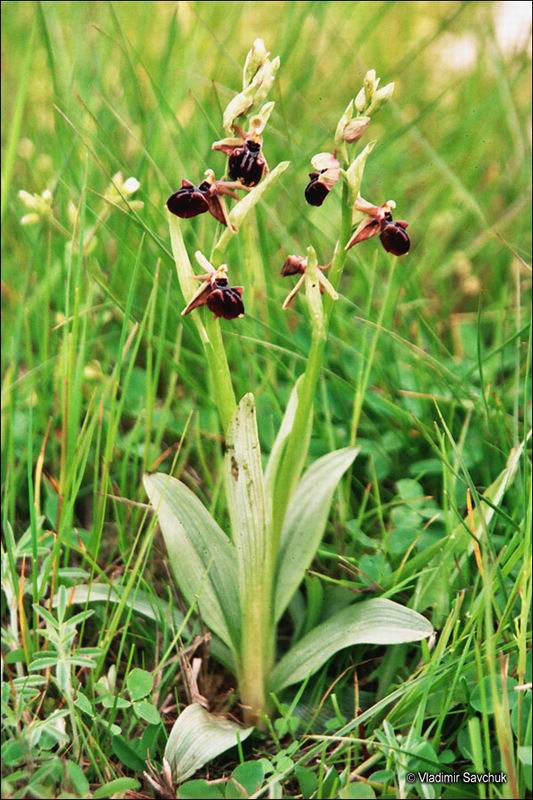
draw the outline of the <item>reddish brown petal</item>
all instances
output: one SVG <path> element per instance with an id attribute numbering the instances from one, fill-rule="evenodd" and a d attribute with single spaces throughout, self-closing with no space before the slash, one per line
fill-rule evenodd
<path id="1" fill-rule="evenodd" d="M 377 220 L 366 218 L 358 227 L 352 236 L 345 248 L 347 250 L 359 243 L 375 236 L 380 232 L 380 224 Z"/>
<path id="2" fill-rule="evenodd" d="M 307 259 L 301 256 L 293 255 L 287 257 L 286 261 L 285 261 L 280 274 L 284 277 L 297 274 L 303 274 L 305 271 L 307 263 Z"/>
<path id="3" fill-rule="evenodd" d="M 204 286 L 200 288 L 196 295 L 192 299 L 189 303 L 181 313 L 182 316 L 186 316 L 194 309 L 207 304 L 208 297 L 212 289 L 210 283 L 206 282 Z"/>
<path id="4" fill-rule="evenodd" d="M 225 205 L 222 198 L 213 193 L 209 193 L 207 196 L 207 202 L 209 211 L 213 217 L 223 225 L 228 226 L 229 222 Z"/>

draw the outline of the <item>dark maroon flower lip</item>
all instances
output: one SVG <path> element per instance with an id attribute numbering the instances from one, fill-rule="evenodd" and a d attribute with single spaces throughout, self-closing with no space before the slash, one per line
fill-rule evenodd
<path id="1" fill-rule="evenodd" d="M 189 219 L 209 211 L 209 205 L 207 195 L 209 184 L 205 188 L 205 182 L 198 187 L 188 181 L 182 180 L 182 187 L 168 198 L 166 205 L 169 211 L 180 218 Z"/>
<path id="2" fill-rule="evenodd" d="M 212 144 L 212 149 L 223 152 L 228 156 L 228 176 L 233 181 L 237 181 L 244 187 L 251 188 L 257 185 L 268 171 L 268 165 L 262 151 L 262 138 L 257 132 L 251 131 L 245 133 L 241 128 L 235 127 L 238 136 L 220 140 Z"/>
<path id="3" fill-rule="evenodd" d="M 321 206 L 328 195 L 330 190 L 324 183 L 320 181 L 320 173 L 309 173 L 310 181 L 306 187 L 304 194 L 305 194 L 305 198 L 308 204 L 318 207 Z"/>
<path id="4" fill-rule="evenodd" d="M 281 271 L 281 275 L 284 277 L 300 274 L 304 274 L 307 264 L 307 259 L 304 257 L 295 255 L 291 255 L 286 258 Z"/>
<path id="5" fill-rule="evenodd" d="M 187 180 L 182 180 L 182 185 L 180 189 L 169 197 L 166 203 L 168 210 L 178 217 L 187 219 L 208 212 L 223 225 L 232 228 L 224 200 L 226 196 L 239 200 L 235 190 L 249 190 L 241 181 L 230 182 L 216 179 L 212 170 L 207 170 L 206 179 L 197 186 Z"/>
<path id="6" fill-rule="evenodd" d="M 245 186 L 252 187 L 257 185 L 261 180 L 265 172 L 266 166 L 266 162 L 262 155 L 260 143 L 246 139 L 242 147 L 236 147 L 229 156 L 228 163 L 228 175 L 233 180 L 240 180 Z"/>
<path id="7" fill-rule="evenodd" d="M 223 265 L 215 269 L 199 251 L 196 255 L 198 261 L 205 270 L 203 274 L 194 276 L 194 279 L 201 282 L 201 286 L 182 312 L 182 316 L 186 316 L 195 309 L 205 305 L 209 308 L 216 317 L 222 317 L 226 319 L 233 319 L 244 316 L 245 311 L 242 297 L 243 287 L 234 287 L 229 285 L 227 277 L 227 266 Z"/>
<path id="8" fill-rule="evenodd" d="M 407 254 L 410 249 L 410 239 L 405 229 L 408 223 L 402 220 L 394 222 L 391 217 L 390 221 L 386 220 L 381 223 L 380 241 L 386 251 L 396 256 L 401 256 Z"/>
<path id="9" fill-rule="evenodd" d="M 323 152 L 315 155 L 311 160 L 313 172 L 309 173 L 310 181 L 305 190 L 305 196 L 306 200 L 310 205 L 317 206 L 321 206 L 331 190 L 332 190 L 338 181 L 340 176 L 340 164 L 336 157 L 335 153 Z"/>
<path id="10" fill-rule="evenodd" d="M 234 319 L 244 315 L 244 305 L 242 299 L 243 291 L 243 287 L 230 287 L 226 279 L 215 281 L 207 296 L 206 303 L 209 309 L 218 317 L 222 317 L 226 319 Z"/>

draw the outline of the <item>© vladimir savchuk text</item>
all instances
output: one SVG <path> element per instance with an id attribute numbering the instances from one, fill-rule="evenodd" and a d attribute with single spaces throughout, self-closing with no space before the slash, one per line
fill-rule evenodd
<path id="1" fill-rule="evenodd" d="M 485 783 L 489 783 L 502 784 L 507 782 L 507 774 L 503 772 L 490 773 L 492 772 L 483 773 L 471 772 L 466 771 L 459 773 L 438 773 L 420 772 L 416 774 L 416 780 L 424 784 L 455 784 L 460 782 L 476 784 Z"/>

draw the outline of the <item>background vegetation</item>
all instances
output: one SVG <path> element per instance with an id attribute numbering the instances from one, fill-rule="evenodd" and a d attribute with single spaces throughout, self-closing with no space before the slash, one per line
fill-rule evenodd
<path id="1" fill-rule="evenodd" d="M 372 125 L 378 144 L 366 168 L 364 195 L 374 203 L 395 198 L 399 217 L 409 219 L 413 251 L 399 262 L 387 288 L 390 259 L 373 241 L 350 250 L 316 409 L 312 446 L 314 457 L 356 441 L 363 450 L 336 499 L 328 533 L 291 621 L 307 625 L 358 594 L 387 593 L 430 617 L 439 634 L 434 646 L 356 647 L 340 655 L 298 694 L 289 689 L 271 730 L 213 762 L 204 778 L 227 778 L 243 760 L 261 765 L 235 775 L 239 784 L 280 797 L 524 796 L 530 787 L 531 706 L 528 611 L 531 598 L 529 462 L 525 443 L 530 424 L 529 122 L 531 57 L 522 3 L 450 2 L 7 2 L 3 4 L 3 102 L 2 439 L 4 683 L 3 688 L 5 797 L 107 796 L 151 790 L 142 776 L 147 756 L 158 774 L 167 731 L 190 694 L 183 657 L 199 629 L 193 616 L 185 627 L 156 603 L 156 596 L 188 612 L 174 592 L 161 537 L 147 519 L 141 475 L 157 468 L 185 480 L 219 520 L 224 520 L 219 423 L 194 325 L 178 315 L 183 305 L 169 248 L 164 202 L 184 177 L 198 182 L 207 166 L 222 174 L 224 158 L 209 148 L 221 135 L 221 111 L 240 83 L 240 63 L 257 35 L 283 61 L 272 99 L 277 100 L 264 149 L 268 162 L 292 161 L 245 236 L 227 250 L 233 280 L 245 286 L 246 317 L 222 325 L 237 394 L 256 393 L 261 446 L 268 452 L 295 378 L 302 371 L 310 336 L 300 302 L 287 314 L 280 306 L 289 288 L 279 274 L 285 256 L 314 244 L 321 264 L 331 259 L 341 195 L 333 193 L 321 210 L 304 205 L 303 193 L 312 154 L 331 148 L 335 124 L 369 67 L 397 85 L 394 98 Z M 509 781 L 504 787 L 409 787 L 406 769 L 505 770 Z M 59 588 L 82 584 L 123 587 L 121 603 L 90 603 L 93 615 L 70 620 L 80 608 L 52 610 L 50 601 Z M 200 642 L 200 689 L 212 708 L 239 715 L 227 677 Z M 144 208 L 132 213 L 109 195 L 110 178 L 118 171 L 138 179 Z M 50 192 L 52 213 L 20 224 L 28 210 L 18 196 L 19 191 Z M 186 227 L 188 249 L 210 249 L 215 223 L 205 215 Z M 55 615 L 64 672 L 46 661 L 45 610 Z M 196 788 L 200 796 L 244 796 L 235 781 Z M 146 620 L 133 606 L 144 598 L 158 620 Z"/>

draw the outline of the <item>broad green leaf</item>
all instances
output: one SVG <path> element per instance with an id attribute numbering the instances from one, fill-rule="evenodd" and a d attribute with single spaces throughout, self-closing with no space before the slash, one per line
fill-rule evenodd
<path id="1" fill-rule="evenodd" d="M 342 476 L 350 466 L 358 453 L 358 448 L 342 448 L 318 459 L 305 473 L 296 489 L 288 508 L 283 528 L 278 559 L 274 599 L 276 621 L 280 618 L 302 580 L 315 555 L 324 533 L 335 489 Z"/>
<path id="2" fill-rule="evenodd" d="M 79 691 L 74 701 L 74 705 L 80 709 L 84 713 L 91 717 L 94 717 L 94 710 L 91 702 L 85 694 Z"/>
<path id="3" fill-rule="evenodd" d="M 183 616 L 178 609 L 158 597 L 139 590 L 134 590 L 128 599 L 126 605 L 146 617 L 158 622 L 162 618 L 171 618 L 175 627 L 179 627 L 183 622 Z M 68 599 L 70 604 L 84 604 L 90 602 L 109 602 L 116 603 L 120 602 L 124 587 L 103 583 L 94 583 L 92 584 L 81 584 L 69 589 Z M 53 600 L 53 606 L 57 606 L 57 594 Z"/>
<path id="4" fill-rule="evenodd" d="M 251 682 L 262 687 L 272 658 L 270 636 L 272 629 L 272 555 L 260 451 L 257 429 L 254 396 L 248 393 L 241 400 L 228 430 L 225 462 L 226 492 L 234 542 L 237 556 L 239 593 L 241 604 L 242 631 L 241 660 L 242 673 L 241 682 L 241 695 L 245 705 L 262 705 L 264 698 L 249 696 Z"/>
<path id="5" fill-rule="evenodd" d="M 121 777 L 104 784 L 93 792 L 93 797 L 96 800 L 100 800 L 100 798 L 112 798 L 116 795 L 124 796 L 125 791 L 135 791 L 139 789 L 141 785 L 137 779 L 126 777 Z"/>
<path id="6" fill-rule="evenodd" d="M 531 767 L 533 762 L 531 746 L 519 746 L 517 752 L 518 758 L 524 766 Z"/>
<path id="7" fill-rule="evenodd" d="M 368 800 L 376 797 L 374 790 L 370 785 L 358 782 L 353 782 L 346 785 L 340 792 L 339 797 L 343 800 Z"/>
<path id="8" fill-rule="evenodd" d="M 127 741 L 123 736 L 113 736 L 111 742 L 112 751 L 119 760 L 129 769 L 135 772 L 139 772 L 145 768 L 145 759 L 138 754 L 131 744 L 131 740 Z"/>
<path id="9" fill-rule="evenodd" d="M 272 447 L 265 471 L 265 484 L 267 493 L 272 495 L 277 471 L 284 449 L 288 437 L 292 429 L 294 423 L 298 402 L 298 394 L 300 386 L 302 382 L 303 376 L 300 376 L 292 389 L 285 411 L 283 418 Z"/>
<path id="10" fill-rule="evenodd" d="M 335 614 L 305 636 L 278 662 L 271 675 L 269 686 L 271 691 L 278 692 L 282 689 L 305 678 L 316 671 L 333 655 L 341 649 L 358 644 L 397 644 L 422 640 L 432 634 L 433 628 L 430 622 L 416 612 L 387 599 L 375 598 L 352 605 Z"/>
<path id="11" fill-rule="evenodd" d="M 89 793 L 90 785 L 89 787 L 89 782 L 80 766 L 71 760 L 67 760 L 65 764 L 67 774 L 77 794 L 85 798 Z"/>
<path id="12" fill-rule="evenodd" d="M 133 668 L 128 674 L 126 681 L 127 686 L 130 697 L 134 702 L 145 697 L 151 692 L 153 685 L 153 675 L 148 671 L 138 668 Z"/>
<path id="13" fill-rule="evenodd" d="M 207 626 L 213 630 L 231 649 L 238 647 L 240 626 L 240 617 L 237 590 L 237 580 L 235 548 L 193 492 L 181 482 L 165 474 L 145 475 L 144 484 L 149 498 L 156 511 L 169 556 L 170 565 L 178 585 L 190 604 L 198 602 L 200 613 Z"/>
<path id="14" fill-rule="evenodd" d="M 203 779 L 194 780 L 188 781 L 180 786 L 178 796 L 179 800 L 224 800 L 223 788 L 224 784 L 216 783 L 210 783 Z"/>
<path id="15" fill-rule="evenodd" d="M 157 725 L 161 722 L 161 718 L 158 709 L 151 703 L 146 700 L 142 700 L 133 703 L 133 708 L 136 714 L 142 719 L 151 725 Z"/>
<path id="16" fill-rule="evenodd" d="M 492 691 L 492 679 L 490 675 L 486 675 L 478 685 L 474 689 L 470 697 L 470 705 L 476 710 L 488 714 L 494 714 L 494 701 Z M 500 701 L 506 691 L 508 707 L 512 710 L 518 703 L 518 694 L 515 690 L 517 683 L 516 679 L 508 676 L 506 680 L 506 685 L 504 689 L 501 674 L 496 677 L 497 685 L 497 691 Z"/>
<path id="17" fill-rule="evenodd" d="M 245 761 L 237 766 L 232 772 L 231 779 L 237 782 L 239 788 L 243 787 L 245 797 L 252 795 L 260 788 L 264 780 L 265 774 L 264 767 L 261 761 Z M 226 791 L 226 797 L 229 795 Z"/>
<path id="18" fill-rule="evenodd" d="M 164 756 L 171 766 L 175 780 L 181 782 L 186 780 L 210 761 L 230 748 L 245 740 L 254 728 L 243 728 L 230 721 L 215 716 L 198 704 L 193 704 L 186 707 L 174 724 L 166 746 Z"/>

